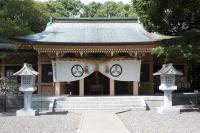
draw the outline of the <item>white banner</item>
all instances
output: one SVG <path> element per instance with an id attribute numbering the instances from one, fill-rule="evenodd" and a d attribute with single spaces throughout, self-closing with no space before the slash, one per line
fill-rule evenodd
<path id="1" fill-rule="evenodd" d="M 88 76 L 94 72 L 95 70 L 95 65 L 91 64 L 87 64 L 87 65 L 81 62 L 75 61 L 62 61 L 58 60 L 56 61 L 52 61 L 53 73 L 53 81 L 56 82 L 60 82 L 75 81 L 80 80 Z"/>
<path id="2" fill-rule="evenodd" d="M 123 81 L 138 81 L 139 83 L 140 79 L 141 64 L 141 60 L 124 60 L 120 61 L 113 61 L 107 64 L 101 64 L 99 68 L 99 71 L 106 76 L 114 80 Z"/>
<path id="3" fill-rule="evenodd" d="M 58 60 L 56 61 L 52 61 L 53 73 L 53 81 L 56 82 L 67 82 L 80 80 L 88 76 L 93 73 L 96 69 L 96 65 L 94 64 L 86 64 L 82 62 L 74 61 L 62 61 Z M 141 60 L 122 60 L 120 61 L 113 61 L 109 63 L 105 64 L 101 64 L 98 66 L 99 72 L 100 72 L 104 75 L 114 80 L 123 81 L 140 81 L 140 74 L 141 64 Z"/>

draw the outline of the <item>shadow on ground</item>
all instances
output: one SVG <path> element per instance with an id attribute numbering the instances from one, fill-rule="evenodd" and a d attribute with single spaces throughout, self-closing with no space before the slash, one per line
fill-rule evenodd
<path id="1" fill-rule="evenodd" d="M 37 116 L 52 115 L 67 115 L 69 112 L 68 111 L 56 112 L 44 111 L 46 112 L 39 112 L 39 114 Z M 5 112 L 2 110 L 0 110 L 0 117 L 7 117 L 12 116 L 16 116 L 16 113 L 17 109 L 11 109 L 13 110 L 8 110 Z"/>
<path id="2" fill-rule="evenodd" d="M 16 116 L 16 110 L 8 110 L 5 112 L 2 110 L 0 110 L 0 117 L 5 117 L 12 116 Z"/>
<path id="3" fill-rule="evenodd" d="M 180 109 L 180 113 L 187 113 L 192 112 L 196 112 L 200 113 L 200 105 L 183 105 L 183 107 L 184 108 Z"/>
<path id="4" fill-rule="evenodd" d="M 60 112 L 45 112 L 39 113 L 39 117 L 41 115 L 65 115 L 69 113 L 68 111 L 64 111 Z"/>

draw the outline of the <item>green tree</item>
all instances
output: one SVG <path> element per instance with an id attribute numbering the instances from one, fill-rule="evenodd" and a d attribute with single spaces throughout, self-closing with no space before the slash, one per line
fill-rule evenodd
<path id="1" fill-rule="evenodd" d="M 62 17 L 66 16 L 65 10 L 61 3 L 57 1 L 52 1 L 44 3 L 46 4 L 46 8 L 45 6 L 48 15 L 54 17 L 59 17 L 64 16 Z"/>
<path id="2" fill-rule="evenodd" d="M 193 68 L 197 68 L 197 66 L 200 66 L 200 56 L 199 52 L 200 48 L 200 24 L 199 26 L 200 20 L 200 0 L 170 0 L 166 1 L 156 0 L 133 0 L 133 6 L 139 17 L 141 21 L 147 30 L 167 35 L 176 35 L 176 38 L 168 40 L 163 40 L 158 48 L 154 48 L 152 52 L 159 57 L 165 58 L 165 62 L 173 61 L 169 59 L 183 59 L 188 61 L 190 77 L 189 77 L 193 86 L 194 86 L 194 79 L 196 79 L 196 75 L 200 76 L 195 72 L 194 72 Z"/>
<path id="3" fill-rule="evenodd" d="M 131 0 L 133 1 L 133 5 L 140 19 L 140 20 L 149 31 L 153 31 L 168 35 L 178 35 L 185 31 L 190 30 L 195 28 L 199 29 L 200 27 L 199 23 L 200 21 L 200 1 L 198 0 L 169 0 L 165 1 L 161 0 Z"/>
<path id="4" fill-rule="evenodd" d="M 32 33 L 30 29 L 30 28 L 26 22 L 16 22 L 10 19 L 11 18 L 8 18 L 0 20 L 0 33 L 1 39 L 0 37 L 0 42 L 6 42 L 8 38 L 9 39 L 10 37 L 14 37 L 16 36 L 28 34 Z"/>
<path id="5" fill-rule="evenodd" d="M 133 8 L 134 7 L 129 4 L 123 4 L 122 2 L 118 2 L 117 5 L 117 10 L 116 8 L 117 12 L 116 16 L 121 17 L 136 17 L 137 16 L 134 11 Z"/>
<path id="6" fill-rule="evenodd" d="M 67 14 L 67 16 L 75 16 L 80 15 L 80 10 L 82 9 L 83 5 L 80 0 L 58 0 L 63 6 Z"/>
<path id="7" fill-rule="evenodd" d="M 200 51 L 200 30 L 194 29 L 192 29 L 180 35 L 182 36 L 175 38 L 163 41 L 163 43 L 158 47 L 153 49 L 153 54 L 155 54 L 159 57 L 162 56 L 165 58 L 165 62 L 167 62 L 172 59 L 176 58 L 181 60 L 183 59 L 187 60 L 192 63 L 200 63 L 200 52 L 197 51 Z"/>
<path id="8" fill-rule="evenodd" d="M 46 4 L 47 8 L 46 8 L 50 15 L 54 17 L 70 17 L 79 16 L 81 13 L 80 12 L 83 7 L 83 5 L 80 0 L 54 0 L 56 1 L 52 1 L 46 2 Z"/>
<path id="9" fill-rule="evenodd" d="M 117 3 L 113 1 L 106 1 L 97 12 L 96 16 L 101 17 L 113 17 L 117 16 L 117 9 L 116 11 L 117 7 Z"/>
<path id="10" fill-rule="evenodd" d="M 157 48 L 155 48 L 153 53 L 158 55 L 159 56 L 165 56 L 166 60 L 169 56 L 170 55 L 174 55 L 174 51 L 178 51 L 180 52 L 176 53 L 175 57 L 180 58 L 182 58 L 193 62 L 194 61 L 198 61 L 200 57 L 200 56 L 196 55 L 196 51 L 200 46 L 200 41 L 198 41 L 199 31 L 200 27 L 199 22 L 200 24 L 200 1 L 196 0 L 170 0 L 166 1 L 154 0 L 133 0 L 133 5 L 140 19 L 140 20 L 149 31 L 157 32 L 162 34 L 169 35 L 174 35 L 179 36 L 178 38 L 169 40 L 167 41 L 163 41 L 163 44 Z"/>
<path id="11" fill-rule="evenodd" d="M 132 6 L 129 4 L 125 4 L 121 2 L 115 3 L 117 2 L 111 1 L 106 1 L 106 2 L 102 4 L 97 2 L 92 2 L 87 5 L 84 5 L 83 10 L 82 17 L 131 17 L 136 16 Z"/>
<path id="12" fill-rule="evenodd" d="M 0 16 L 1 14 L 0 21 L 0 36 L 2 36 L 5 38 L 13 37 L 15 36 L 29 34 L 33 32 L 39 32 L 43 30 L 44 29 L 49 18 L 50 17 L 43 13 L 46 11 L 42 10 L 44 5 L 41 3 L 34 2 L 33 0 L 27 0 L 23 1 L 19 0 L 12 1 L 14 0 L 6 0 L 1 3 Z"/>
<path id="13" fill-rule="evenodd" d="M 83 12 L 81 16 L 82 17 L 95 17 L 97 15 L 97 11 L 99 10 L 102 5 L 101 3 L 97 2 L 92 2 L 87 5 L 84 5 L 83 8 Z"/>

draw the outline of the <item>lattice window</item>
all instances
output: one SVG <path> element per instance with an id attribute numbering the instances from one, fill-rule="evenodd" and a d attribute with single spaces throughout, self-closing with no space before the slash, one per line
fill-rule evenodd
<path id="1" fill-rule="evenodd" d="M 31 76 L 23 76 L 22 79 L 22 86 L 32 86 L 33 84 L 32 83 L 33 81 L 31 80 L 33 80 Z"/>
<path id="2" fill-rule="evenodd" d="M 165 78 L 166 85 L 167 84 L 173 85 L 174 83 L 174 79 L 175 81 L 174 76 L 175 75 L 167 75 Z"/>

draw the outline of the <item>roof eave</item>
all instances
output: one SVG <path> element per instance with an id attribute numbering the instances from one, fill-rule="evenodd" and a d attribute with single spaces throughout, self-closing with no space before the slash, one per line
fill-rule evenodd
<path id="1" fill-rule="evenodd" d="M 15 40 L 23 44 L 30 45 L 60 45 L 73 46 L 77 45 L 78 46 L 89 46 L 87 45 L 94 46 L 102 46 L 106 45 L 104 46 L 108 45 L 112 46 L 121 45 L 148 45 L 157 44 L 161 42 L 160 40 L 158 41 L 149 41 L 133 42 L 50 42 L 36 41 L 32 41 L 24 39 L 15 38 Z"/>

